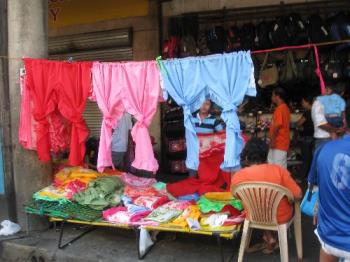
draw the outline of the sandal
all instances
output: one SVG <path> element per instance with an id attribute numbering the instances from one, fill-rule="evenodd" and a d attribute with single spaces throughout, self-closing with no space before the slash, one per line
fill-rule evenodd
<path id="1" fill-rule="evenodd" d="M 267 246 L 265 242 L 260 242 L 262 243 L 258 243 L 252 246 L 247 248 L 245 252 L 248 253 L 253 253 L 261 251 L 267 248 Z"/>
<path id="2" fill-rule="evenodd" d="M 276 243 L 273 248 L 266 248 L 262 250 L 262 253 L 267 255 L 271 255 L 272 254 L 277 250 L 279 249 L 279 247 L 278 243 Z"/>

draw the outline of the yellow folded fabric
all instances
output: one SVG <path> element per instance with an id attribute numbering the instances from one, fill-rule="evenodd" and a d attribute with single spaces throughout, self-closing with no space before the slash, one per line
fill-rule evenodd
<path id="1" fill-rule="evenodd" d="M 204 195 L 208 200 L 215 201 L 228 201 L 234 199 L 233 194 L 232 196 L 231 192 L 209 192 Z"/>

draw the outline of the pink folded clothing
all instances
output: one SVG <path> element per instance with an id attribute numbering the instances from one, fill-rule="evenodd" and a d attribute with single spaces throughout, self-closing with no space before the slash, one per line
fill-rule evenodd
<path id="1" fill-rule="evenodd" d="M 163 207 L 169 209 L 184 210 L 191 205 L 195 203 L 191 201 L 186 201 L 174 200 L 176 201 L 171 201 L 167 203 L 164 204 Z"/>
<path id="2" fill-rule="evenodd" d="M 148 178 L 138 177 L 128 173 L 123 173 L 120 178 L 124 183 L 126 185 L 133 187 L 150 187 L 154 185 L 157 181 L 153 178 Z"/>
<path id="3" fill-rule="evenodd" d="M 130 212 L 128 211 L 126 207 L 115 207 L 107 210 L 103 211 L 103 218 L 107 221 L 118 224 L 127 224 L 136 223 L 140 221 L 151 213 L 151 211 Z"/>
<path id="4" fill-rule="evenodd" d="M 124 207 L 118 206 L 120 207 L 113 207 L 102 212 L 103 214 L 103 218 L 105 218 L 105 219 L 120 211 L 127 211 L 127 209 L 128 208 Z"/>
<path id="5" fill-rule="evenodd" d="M 132 198 L 136 198 L 142 196 L 160 196 L 161 194 L 161 193 L 152 187 L 148 187 L 142 188 L 144 187 L 139 187 L 139 188 L 126 185 L 124 189 L 124 193 L 127 197 Z"/>
<path id="6" fill-rule="evenodd" d="M 149 209 L 153 210 L 162 205 L 168 202 L 169 200 L 167 197 L 163 196 L 139 196 L 141 197 L 136 198 L 134 202 L 134 204 L 140 206 L 145 207 Z"/>

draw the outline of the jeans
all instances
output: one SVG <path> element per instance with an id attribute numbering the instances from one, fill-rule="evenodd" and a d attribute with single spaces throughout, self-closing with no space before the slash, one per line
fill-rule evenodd
<path id="1" fill-rule="evenodd" d="M 312 137 L 303 137 L 299 139 L 300 148 L 301 152 L 302 163 L 301 168 L 301 175 L 303 178 L 308 176 L 308 174 L 312 160 L 313 155 L 314 143 L 314 138 Z"/>
<path id="2" fill-rule="evenodd" d="M 331 138 L 315 138 L 315 150 L 316 150 L 320 147 L 327 143 L 327 142 L 331 141 Z"/>

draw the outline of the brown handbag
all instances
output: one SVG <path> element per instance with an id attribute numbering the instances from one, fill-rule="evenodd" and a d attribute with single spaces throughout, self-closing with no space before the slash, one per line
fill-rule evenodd
<path id="1" fill-rule="evenodd" d="M 276 64 L 273 63 L 271 66 L 267 67 L 267 64 L 269 55 L 268 52 L 265 56 L 259 75 L 258 85 L 262 88 L 264 88 L 270 85 L 274 85 L 277 84 L 279 77 L 278 69 L 276 65 Z"/>

